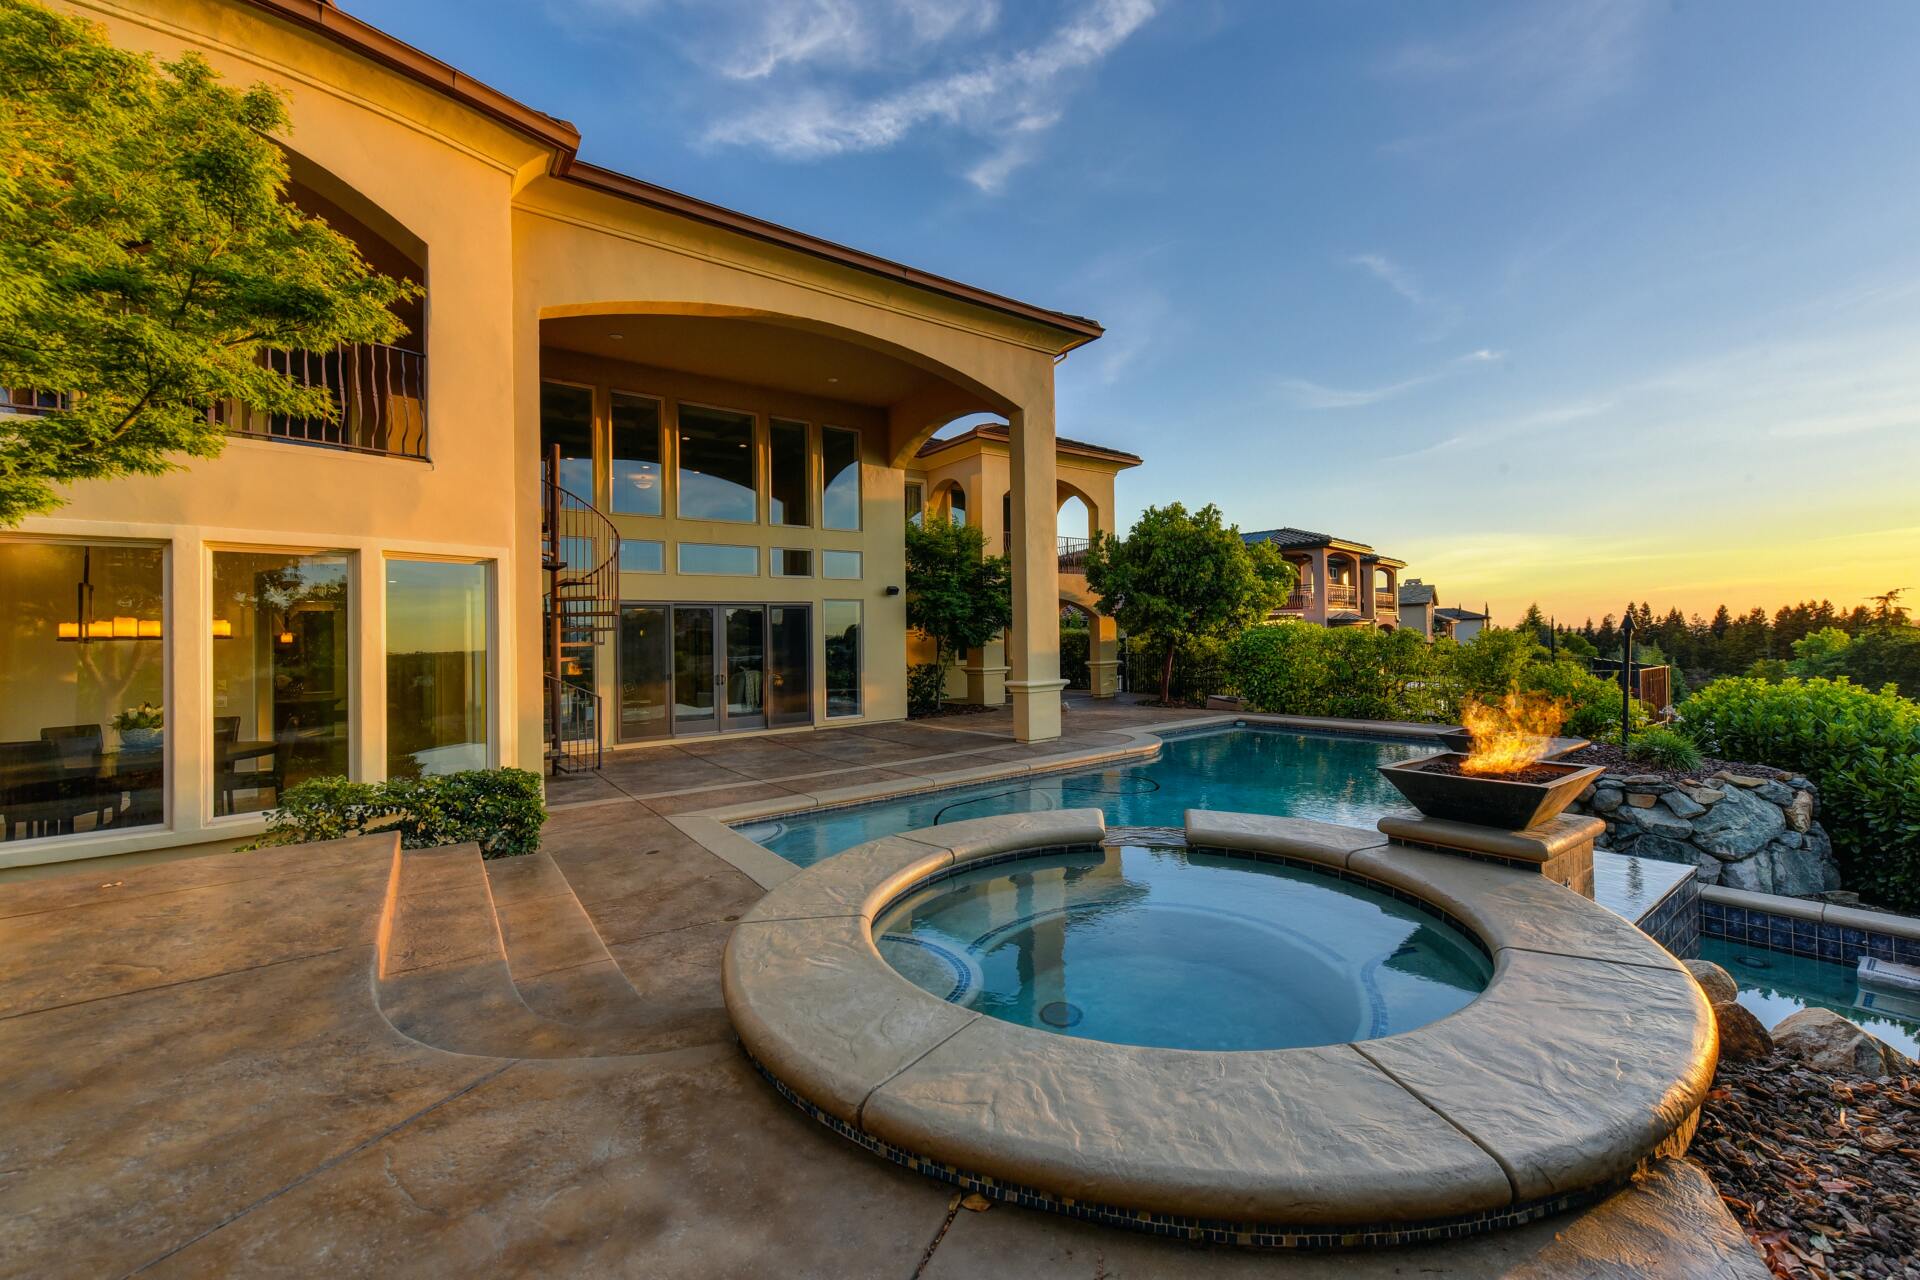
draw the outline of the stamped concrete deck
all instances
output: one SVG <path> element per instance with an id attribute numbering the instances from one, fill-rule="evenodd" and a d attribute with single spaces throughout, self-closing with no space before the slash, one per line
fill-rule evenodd
<path id="1" fill-rule="evenodd" d="M 744 802 L 868 769 L 902 773 L 939 755 L 1030 752 L 987 715 L 937 729 L 910 724 L 825 733 L 804 744 L 717 743 L 614 757 L 606 776 L 573 791 L 591 803 L 555 810 L 541 857 L 482 865 L 469 851 L 400 860 L 378 839 L 0 883 L 0 1277 L 272 1275 L 756 1277 L 1365 1277 L 1764 1276 L 1695 1165 L 1673 1161 L 1599 1208 L 1472 1242 L 1356 1257 L 1258 1257 L 1131 1236 L 1000 1206 L 979 1214 L 957 1209 L 947 1189 L 838 1140 L 778 1098 L 740 1054 L 722 1005 L 719 959 L 735 922 L 764 891 L 669 820 L 735 792 Z M 485 1015 L 409 1024 L 380 985 L 411 978 L 444 984 Z M 1071 736 L 1113 733 L 1160 717 L 1126 707 L 1069 713 Z M 502 1009 L 533 1035 L 523 1045 L 447 1047 L 430 1042 L 495 1026 Z"/>

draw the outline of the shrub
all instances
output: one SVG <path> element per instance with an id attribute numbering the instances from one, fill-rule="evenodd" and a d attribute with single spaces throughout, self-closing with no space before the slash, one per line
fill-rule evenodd
<path id="1" fill-rule="evenodd" d="M 1069 688 L 1082 689 L 1090 688 L 1090 631 L 1084 628 L 1063 627 L 1060 634 L 1060 674 L 1067 682 Z"/>
<path id="2" fill-rule="evenodd" d="M 1876 692 L 1844 680 L 1787 679 L 1775 684 L 1752 678 L 1729 678 L 1708 685 L 1687 701 L 1687 728 L 1704 749 L 1723 758 L 1752 761 L 1805 773 L 1820 788 L 1824 816 L 1846 884 L 1874 901 L 1899 910 L 1920 910 L 1920 706 L 1898 695 L 1890 685 Z"/>
<path id="3" fill-rule="evenodd" d="M 947 667 L 938 661 L 911 665 L 908 672 L 908 711 L 910 717 L 920 718 L 938 714 L 943 708 Z"/>
<path id="4" fill-rule="evenodd" d="M 1375 719 L 1427 719 L 1435 713 L 1437 704 L 1432 686 L 1436 651 L 1415 631 L 1386 632 L 1364 627 L 1326 628 L 1298 621 L 1248 627 L 1227 646 L 1226 664 L 1234 682 L 1249 709 L 1271 713 Z"/>
<path id="5" fill-rule="evenodd" d="M 1532 631 L 1488 627 L 1465 644 L 1441 643 L 1434 647 L 1439 670 L 1443 715 L 1457 719 L 1460 707 L 1469 701 L 1494 703 L 1520 685 L 1521 679 L 1530 667 L 1548 662 L 1548 654 Z"/>
<path id="6" fill-rule="evenodd" d="M 1233 686 L 1228 656 L 1229 642 L 1214 636 L 1184 636 L 1175 644 L 1171 683 L 1165 700 L 1172 704 L 1204 703 L 1209 696 L 1230 691 Z M 1147 661 L 1158 661 L 1168 645 L 1164 638 L 1150 634 L 1131 638 L 1129 659 L 1139 661 L 1135 675 L 1156 681 L 1162 673 L 1147 665 Z"/>
<path id="7" fill-rule="evenodd" d="M 1621 690 L 1616 682 L 1589 672 L 1578 661 L 1564 661 L 1537 663 L 1523 670 L 1519 677 L 1519 686 L 1522 691 L 1542 694 L 1561 702 L 1568 710 L 1562 732 L 1598 741 L 1617 741 L 1621 709 Z M 1635 698 L 1630 705 L 1631 723 L 1636 732 L 1649 722 L 1649 714 L 1644 704 Z"/>
<path id="8" fill-rule="evenodd" d="M 1664 726 L 1655 726 L 1636 733 L 1632 738 L 1626 752 L 1630 759 L 1670 770 L 1685 772 L 1699 768 L 1702 762 L 1702 753 L 1693 740 L 1680 730 Z"/>
<path id="9" fill-rule="evenodd" d="M 519 769 L 503 768 L 370 783 L 353 782 L 341 777 L 316 778 L 288 788 L 269 815 L 267 832 L 247 848 L 259 848 L 342 838 L 381 830 L 397 830 L 406 849 L 472 842 L 479 845 L 484 858 L 515 856 L 538 851 L 540 829 L 546 818 L 539 775 Z"/>

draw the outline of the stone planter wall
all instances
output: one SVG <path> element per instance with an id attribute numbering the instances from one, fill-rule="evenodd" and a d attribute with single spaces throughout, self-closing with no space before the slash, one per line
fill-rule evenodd
<path id="1" fill-rule="evenodd" d="M 1616 852 L 1695 865 L 1700 881 L 1754 892 L 1794 896 L 1819 893 L 1841 887 L 1829 837 L 1817 820 L 1817 792 L 1803 776 L 1773 778 L 1720 772 L 1703 783 L 1670 782 L 1655 775 L 1609 771 L 1584 791 L 1568 812 L 1596 815 L 1608 823 L 1601 845 Z"/>

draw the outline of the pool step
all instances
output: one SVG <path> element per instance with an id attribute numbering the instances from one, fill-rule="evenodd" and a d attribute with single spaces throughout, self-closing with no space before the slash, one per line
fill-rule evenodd
<path id="1" fill-rule="evenodd" d="M 643 1020 L 623 1022 L 608 1008 L 605 1022 L 569 1022 L 547 1016 L 529 1006 L 516 984 L 507 956 L 489 874 L 476 846 L 470 844 L 423 850 L 401 850 L 395 855 L 376 948 L 376 1002 L 390 1024 L 410 1038 L 449 1052 L 494 1057 L 541 1059 L 649 1054 L 685 1044 L 673 1025 Z"/>
<path id="2" fill-rule="evenodd" d="M 523 1001 L 538 1014 L 576 1026 L 632 1026 L 648 1021 L 648 1008 L 618 967 L 564 874 L 545 852 L 485 863 L 511 977 Z"/>

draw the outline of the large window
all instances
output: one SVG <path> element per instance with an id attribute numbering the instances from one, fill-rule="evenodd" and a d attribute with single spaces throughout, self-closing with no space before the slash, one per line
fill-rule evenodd
<path id="1" fill-rule="evenodd" d="M 488 766 L 488 570 L 486 565 L 394 559 L 386 563 L 387 733 L 387 772 L 389 777 L 412 777 Z"/>
<path id="2" fill-rule="evenodd" d="M 215 552 L 211 614 L 213 642 L 211 726 L 215 814 L 250 812 L 273 807 L 284 789 L 310 778 L 347 774 L 350 726 L 348 564 L 345 555 L 247 552 Z"/>
<path id="3" fill-rule="evenodd" d="M 664 542 L 659 540 L 629 539 L 623 538 L 620 544 L 618 564 L 620 572 L 651 573 L 664 573 Z"/>
<path id="4" fill-rule="evenodd" d="M 829 529 L 856 530 L 861 526 L 861 495 L 858 432 L 828 426 L 822 429 L 823 494 L 822 501 L 822 526 Z"/>
<path id="5" fill-rule="evenodd" d="M 822 554 L 822 577 L 829 579 L 859 579 L 862 575 L 862 553 L 855 551 L 826 550 Z"/>
<path id="6" fill-rule="evenodd" d="M 856 601 L 830 601 L 823 604 L 823 626 L 826 654 L 826 713 L 829 718 L 861 715 L 861 672 L 862 650 L 861 604 Z"/>
<path id="7" fill-rule="evenodd" d="M 670 731 L 672 715 L 669 686 L 672 675 L 669 609 L 663 605 L 622 603 L 620 615 L 619 652 L 620 707 L 619 736 L 624 742 L 666 735 Z"/>
<path id="8" fill-rule="evenodd" d="M 696 575 L 758 576 L 760 549 L 752 546 L 701 543 L 679 543 L 677 549 L 678 573 Z"/>
<path id="9" fill-rule="evenodd" d="M 769 548 L 770 573 L 776 577 L 812 577 L 812 550 L 803 548 Z"/>
<path id="10" fill-rule="evenodd" d="M 683 518 L 751 523 L 757 521 L 754 449 L 754 416 L 749 414 L 682 404 L 679 408 L 678 514 Z"/>
<path id="11" fill-rule="evenodd" d="M 810 723 L 812 719 L 811 642 L 808 606 L 775 605 L 768 608 L 768 679 L 767 712 L 769 724 L 775 726 Z"/>
<path id="12" fill-rule="evenodd" d="M 105 543 L 83 544 L 0 540 L 0 842 L 117 830 L 163 823 L 167 720 L 164 642 L 163 551 L 160 547 Z"/>
<path id="13" fill-rule="evenodd" d="M 805 526 L 810 525 L 808 458 L 808 425 L 802 422 L 772 419 L 769 424 L 769 522 L 774 525 Z"/>
<path id="14" fill-rule="evenodd" d="M 543 381 L 541 385 L 541 457 L 543 465 L 552 446 L 559 445 L 561 458 L 560 487 L 589 502 L 596 501 L 593 465 L 593 392 L 591 388 Z"/>
<path id="15" fill-rule="evenodd" d="M 611 394 L 611 449 L 609 485 L 611 509 L 614 513 L 654 516 L 663 514 L 662 425 L 660 403 L 654 399 L 616 391 Z"/>

